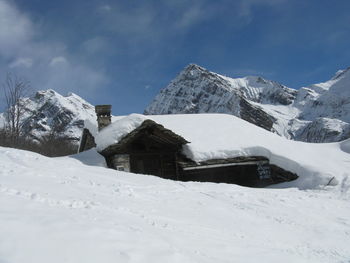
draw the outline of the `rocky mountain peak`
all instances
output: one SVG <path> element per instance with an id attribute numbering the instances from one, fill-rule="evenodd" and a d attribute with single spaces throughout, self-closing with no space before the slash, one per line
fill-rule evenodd
<path id="1" fill-rule="evenodd" d="M 331 80 L 295 90 L 277 82 L 258 76 L 249 76 L 241 78 L 231 78 L 210 71 L 196 64 L 189 64 L 163 89 L 159 93 L 145 110 L 145 114 L 211 113 L 223 113 L 232 114 L 263 128 L 291 139 L 313 142 L 331 142 L 345 139 L 350 136 L 350 67 L 344 70 L 338 71 Z M 43 90 L 37 92 L 32 96 L 23 100 L 26 108 L 26 113 L 22 120 L 25 132 L 35 140 L 39 140 L 44 136 L 52 133 L 75 142 L 79 141 L 85 118 L 94 122 L 96 118 L 93 106 L 89 103 L 74 93 L 69 93 L 65 97 L 53 90 Z M 0 126 L 4 119 L 0 113 Z"/>
<path id="2" fill-rule="evenodd" d="M 190 64 L 184 68 L 173 81 L 173 82 L 192 81 L 197 81 L 197 82 L 208 78 L 213 79 L 218 78 L 218 74 L 209 71 L 203 67 L 200 66 L 196 64 Z"/>
<path id="3" fill-rule="evenodd" d="M 39 141 L 46 135 L 55 134 L 55 136 L 68 139 L 74 142 L 78 142 L 80 138 L 85 119 L 95 120 L 95 114 L 94 107 L 89 103 L 77 95 L 73 93 L 63 96 L 57 92 L 51 89 L 38 91 L 32 96 L 23 99 L 23 103 L 25 106 L 25 113 L 22 119 L 24 133 L 26 134 L 34 140 Z"/>
<path id="4" fill-rule="evenodd" d="M 331 80 L 297 90 L 292 89 L 275 81 L 269 80 L 259 76 L 249 76 L 241 78 L 231 78 L 215 73 L 195 64 L 190 64 L 166 87 L 159 93 L 145 110 L 144 114 L 207 113 L 225 113 L 232 114 L 268 130 L 275 132 L 287 138 L 313 142 L 327 141 L 327 142 L 340 140 L 349 136 L 350 108 L 350 68 L 339 71 Z M 331 122 L 328 118 L 337 119 Z"/>
<path id="5" fill-rule="evenodd" d="M 335 75 L 332 79 L 333 80 L 340 79 L 338 78 L 344 77 L 344 76 L 349 74 L 350 76 L 350 67 L 346 68 L 347 69 L 337 71 Z"/>
<path id="6" fill-rule="evenodd" d="M 183 71 L 193 71 L 191 70 L 198 71 L 209 71 L 206 69 L 205 68 L 193 63 L 191 63 L 185 67 Z"/>

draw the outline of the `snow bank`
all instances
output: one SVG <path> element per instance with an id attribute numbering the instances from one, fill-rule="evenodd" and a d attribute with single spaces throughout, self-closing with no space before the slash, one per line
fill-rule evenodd
<path id="1" fill-rule="evenodd" d="M 191 143 L 184 146 L 183 153 L 189 158 L 197 162 L 205 161 L 211 159 L 217 159 L 232 158 L 240 156 L 263 156 L 269 158 L 271 163 L 297 174 L 300 179 L 283 185 L 303 188 L 301 189 L 314 188 L 327 185 L 333 177 L 333 182 L 340 182 L 345 177 L 350 175 L 350 161 L 349 147 L 347 142 L 323 144 L 306 143 L 288 140 L 258 127 L 232 115 L 220 114 L 196 114 L 174 115 L 145 116 L 137 114 L 132 114 L 116 121 L 96 135 L 97 149 L 100 151 L 112 144 L 116 143 L 127 134 L 141 125 L 144 120 L 149 119 L 153 120 L 183 137 Z"/>
<path id="2" fill-rule="evenodd" d="M 95 166 L 107 167 L 107 165 L 104 157 L 97 152 L 95 148 L 92 148 L 92 149 L 73 155 L 69 156 L 69 157 L 77 160 L 86 165 Z"/>
<path id="3" fill-rule="evenodd" d="M 70 157 L 50 158 L 30 152 L 0 147 L 0 262 L 23 263 L 101 262 L 136 263 L 143 262 L 220 263 L 236 261 L 248 263 L 265 262 L 289 262 L 312 263 L 347 262 L 350 257 L 349 236 L 350 214 L 349 204 L 350 198 L 347 181 L 342 182 L 342 193 L 333 188 L 302 191 L 294 188 L 282 189 L 256 189 L 224 184 L 180 182 L 162 179 L 157 177 L 121 172 L 101 167 L 88 166 Z"/>
<path id="4" fill-rule="evenodd" d="M 101 151 L 106 148 L 110 145 L 117 143 L 123 137 L 141 125 L 144 120 L 148 119 L 144 116 L 139 114 L 132 114 L 128 116 L 115 121 L 113 124 L 108 126 L 104 128 L 97 134 L 95 138 L 95 142 L 97 146 L 97 151 Z"/>
<path id="5" fill-rule="evenodd" d="M 346 153 L 350 154 L 350 139 L 348 139 L 342 142 L 340 142 L 340 149 Z"/>
<path id="6" fill-rule="evenodd" d="M 98 125 L 96 120 L 93 120 L 88 119 L 84 120 L 84 127 L 89 130 L 92 135 L 95 136 L 98 134 L 98 128 L 97 124 Z"/>

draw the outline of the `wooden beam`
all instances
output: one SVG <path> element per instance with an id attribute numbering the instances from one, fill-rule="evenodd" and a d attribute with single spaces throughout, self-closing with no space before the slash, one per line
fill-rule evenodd
<path id="1" fill-rule="evenodd" d="M 262 164 L 267 164 L 270 162 L 266 161 L 248 161 L 250 162 L 246 162 L 228 163 L 221 164 L 203 165 L 190 167 L 186 167 L 182 169 L 185 170 L 190 170 L 207 169 L 222 167 L 237 166 L 253 165 Z"/>

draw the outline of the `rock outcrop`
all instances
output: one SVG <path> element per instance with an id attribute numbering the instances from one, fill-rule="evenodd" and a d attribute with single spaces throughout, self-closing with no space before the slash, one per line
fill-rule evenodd
<path id="1" fill-rule="evenodd" d="M 226 113 L 235 115 L 256 125 L 290 139 L 312 142 L 328 142 L 337 141 L 349 138 L 350 114 L 350 68 L 337 72 L 334 78 L 326 82 L 313 85 L 296 90 L 287 87 L 277 82 L 254 76 L 234 79 L 211 72 L 195 64 L 190 64 L 166 87 L 159 93 L 145 110 L 144 114 L 169 114 L 192 113 Z"/>

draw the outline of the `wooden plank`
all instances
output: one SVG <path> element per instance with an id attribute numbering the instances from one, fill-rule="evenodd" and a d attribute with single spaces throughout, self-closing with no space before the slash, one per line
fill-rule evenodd
<path id="1" fill-rule="evenodd" d="M 237 166 L 253 165 L 262 164 L 267 164 L 270 162 L 266 161 L 250 161 L 248 162 L 227 163 L 221 164 L 203 165 L 190 167 L 186 167 L 182 169 L 184 170 L 191 170 L 206 169 L 222 167 Z"/>

